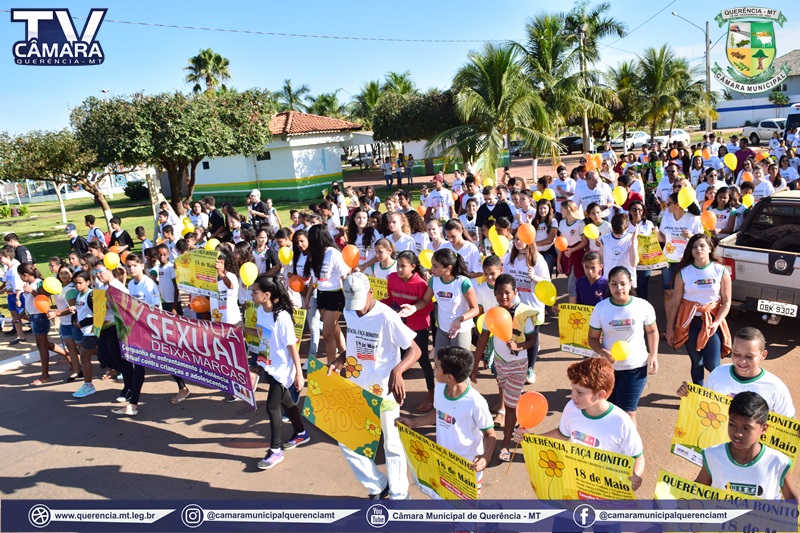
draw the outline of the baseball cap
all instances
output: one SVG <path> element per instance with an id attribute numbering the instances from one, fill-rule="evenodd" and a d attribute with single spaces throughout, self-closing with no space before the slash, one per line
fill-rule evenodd
<path id="1" fill-rule="evenodd" d="M 69 223 L 71 224 L 67 224 L 65 228 L 65 232 L 68 233 L 77 229 L 76 226 L 76 225 Z"/>
<path id="2" fill-rule="evenodd" d="M 360 272 L 348 274 L 343 283 L 343 288 L 345 299 L 345 310 L 363 310 L 367 303 L 369 293 L 371 289 L 368 276 Z"/>
<path id="3" fill-rule="evenodd" d="M 261 197 L 261 193 L 259 189 L 253 189 L 250 194 L 252 196 L 260 198 Z"/>

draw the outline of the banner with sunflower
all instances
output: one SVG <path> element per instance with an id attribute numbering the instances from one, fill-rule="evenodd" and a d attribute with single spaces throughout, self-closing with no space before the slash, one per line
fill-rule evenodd
<path id="1" fill-rule="evenodd" d="M 657 238 L 657 232 L 653 231 L 648 235 L 638 235 L 638 247 L 639 261 L 636 270 L 654 270 L 663 268 L 667 266 L 667 261 Z"/>
<path id="2" fill-rule="evenodd" d="M 381 427 L 380 408 L 382 399 L 337 374 L 328 375 L 328 366 L 316 358 L 312 356 L 308 359 L 307 394 L 302 412 L 303 416 L 318 428 L 340 443 L 361 455 L 374 460 L 381 435 Z M 346 371 L 351 373 L 359 370 L 354 367 L 350 368 L 346 367 Z"/>
<path id="3" fill-rule="evenodd" d="M 672 453 L 681 457 L 699 466 L 703 464 L 701 452 L 706 448 L 729 441 L 727 428 L 730 397 L 694 384 L 688 384 L 688 395 L 681 399 L 678 416 L 672 443 Z M 783 453 L 796 462 L 800 445 L 800 437 L 798 433 L 799 422 L 770 411 L 768 422 L 769 428 L 761 440 L 762 444 L 773 448 Z"/>
<path id="4" fill-rule="evenodd" d="M 596 355 L 588 345 L 589 322 L 594 306 L 571 304 L 559 304 L 559 311 L 558 322 L 561 350 L 565 352 L 572 353 L 586 357 L 592 357 Z"/>
<path id="5" fill-rule="evenodd" d="M 419 489 L 425 494 L 435 499 L 456 500 L 478 500 L 477 473 L 470 469 L 470 461 L 456 454 L 403 425 L 398 423 L 399 433 L 413 477 Z"/>
<path id="6" fill-rule="evenodd" d="M 532 434 L 525 434 L 522 444 L 523 453 L 531 484 L 539 500 L 635 500 L 629 479 L 633 474 L 634 458 L 588 446 Z"/>
<path id="7" fill-rule="evenodd" d="M 192 294 L 197 294 L 210 297 L 218 297 L 216 262 L 219 252 L 213 250 L 195 249 L 178 257 L 174 262 L 177 286 L 182 291 Z"/>

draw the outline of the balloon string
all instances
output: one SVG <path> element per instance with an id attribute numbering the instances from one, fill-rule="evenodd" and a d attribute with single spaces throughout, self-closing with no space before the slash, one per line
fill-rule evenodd
<path id="1" fill-rule="evenodd" d="M 510 469 L 510 467 L 514 459 L 516 453 L 519 446 L 519 442 L 517 442 L 511 456 L 505 475 L 507 475 Z"/>

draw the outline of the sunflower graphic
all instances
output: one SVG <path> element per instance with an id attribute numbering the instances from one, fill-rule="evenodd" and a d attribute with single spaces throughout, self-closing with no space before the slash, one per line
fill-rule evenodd
<path id="1" fill-rule="evenodd" d="M 214 309 L 211 313 L 211 315 L 212 321 L 219 322 L 221 322 L 223 316 L 221 312 L 217 309 Z"/>
<path id="2" fill-rule="evenodd" d="M 427 464 L 430 454 L 425 450 L 420 442 L 413 440 L 410 443 L 410 450 L 414 456 L 417 461 L 422 463 Z"/>
<path id="3" fill-rule="evenodd" d="M 321 394 L 321 388 L 317 380 L 311 379 L 309 380 L 308 381 L 308 390 L 309 394 L 313 395 L 317 395 Z"/>
<path id="4" fill-rule="evenodd" d="M 373 456 L 373 452 L 372 448 L 366 448 L 366 446 L 363 450 L 363 455 L 366 457 L 371 459 Z"/>
<path id="5" fill-rule="evenodd" d="M 556 478 L 562 478 L 565 465 L 559 458 L 557 454 L 552 450 L 540 450 L 538 463 L 539 467 L 545 470 L 545 475 L 551 478 L 550 484 L 548 486 L 548 499 L 552 499 L 550 496 L 550 490 L 555 479 Z"/>
<path id="6" fill-rule="evenodd" d="M 573 329 L 577 330 L 581 329 L 587 322 L 582 313 L 570 313 L 568 320 L 568 322 Z"/>
<path id="7" fill-rule="evenodd" d="M 377 407 L 379 404 L 379 403 L 378 399 L 374 398 L 371 400 L 371 404 L 373 407 Z"/>
<path id="8" fill-rule="evenodd" d="M 362 370 L 362 366 L 355 357 L 349 356 L 346 360 L 344 367 L 345 371 L 345 376 L 348 378 L 354 377 L 358 377 Z"/>
<path id="9" fill-rule="evenodd" d="M 437 478 L 436 477 L 433 477 L 429 478 L 428 482 L 430 486 L 434 491 L 438 492 L 439 487 L 439 483 Z"/>
<path id="10" fill-rule="evenodd" d="M 380 426 L 376 425 L 371 419 L 367 418 L 366 417 L 365 423 L 365 427 L 368 432 L 372 435 L 377 437 L 380 433 Z"/>
<path id="11" fill-rule="evenodd" d="M 698 408 L 697 413 L 701 420 L 701 424 L 705 427 L 698 437 L 695 445 L 700 448 L 699 442 L 704 433 L 710 428 L 719 429 L 723 423 L 727 421 L 727 416 L 720 413 L 720 406 L 716 403 L 710 403 L 705 401 L 701 401 Z"/>
<path id="12" fill-rule="evenodd" d="M 311 358 L 308 363 L 308 368 L 310 372 L 312 372 L 316 370 L 318 365 L 318 360 L 315 358 Z"/>
<path id="13" fill-rule="evenodd" d="M 304 417 L 308 418 L 310 415 L 311 411 L 310 407 L 306 407 L 303 409 L 303 413 Z"/>
<path id="14" fill-rule="evenodd" d="M 674 431 L 674 436 L 678 438 L 684 437 L 686 433 L 684 429 L 676 426 L 676 427 Z"/>
<path id="15" fill-rule="evenodd" d="M 383 390 L 381 386 L 377 384 L 370 385 L 369 392 L 377 396 L 382 396 Z"/>

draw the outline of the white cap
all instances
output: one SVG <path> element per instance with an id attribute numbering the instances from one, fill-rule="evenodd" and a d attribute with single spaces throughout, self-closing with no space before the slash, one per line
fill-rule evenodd
<path id="1" fill-rule="evenodd" d="M 260 190 L 256 189 L 253 189 L 250 194 L 252 196 L 260 198 L 261 197 L 261 193 Z"/>
<path id="2" fill-rule="evenodd" d="M 359 311 L 365 309 L 367 302 L 369 293 L 371 289 L 368 276 L 360 272 L 356 272 L 348 275 L 343 282 L 343 288 L 345 299 L 345 309 Z"/>

